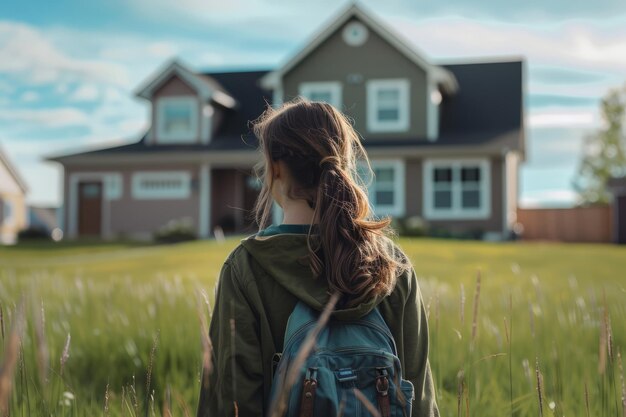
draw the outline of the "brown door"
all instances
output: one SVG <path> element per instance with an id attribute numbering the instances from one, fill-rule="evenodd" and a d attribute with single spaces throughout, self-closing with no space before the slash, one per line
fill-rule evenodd
<path id="1" fill-rule="evenodd" d="M 617 243 L 622 244 L 626 244 L 626 195 L 616 197 L 615 208 L 618 211 L 616 216 L 617 220 Z"/>
<path id="2" fill-rule="evenodd" d="M 102 182 L 80 182 L 79 186 L 78 231 L 80 236 L 100 236 L 101 232 L 102 200 Z"/>

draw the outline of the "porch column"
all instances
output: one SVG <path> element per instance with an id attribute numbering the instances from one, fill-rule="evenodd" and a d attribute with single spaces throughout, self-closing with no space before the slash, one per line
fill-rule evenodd
<path id="1" fill-rule="evenodd" d="M 211 217 L 211 203 L 210 199 L 211 191 L 211 174 L 210 165 L 204 161 L 200 167 L 199 190 L 199 229 L 198 233 L 200 238 L 209 238 L 211 227 L 210 221 Z"/>

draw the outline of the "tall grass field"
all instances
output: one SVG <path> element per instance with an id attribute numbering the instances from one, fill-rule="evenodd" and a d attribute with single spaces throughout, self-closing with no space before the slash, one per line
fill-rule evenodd
<path id="1" fill-rule="evenodd" d="M 221 243 L 209 241 L 163 246 L 150 246 L 123 243 L 29 244 L 0 248 L 0 415 L 20 416 L 195 416 L 203 357 L 202 337 L 214 298 L 214 290 L 223 260 L 239 241 L 234 238 Z M 420 279 L 422 295 L 429 316 L 430 358 L 441 416 L 509 416 L 626 417 L 624 372 L 626 348 L 626 248 L 608 245 L 497 243 L 426 239 L 400 239 L 399 244 L 409 256 Z"/>

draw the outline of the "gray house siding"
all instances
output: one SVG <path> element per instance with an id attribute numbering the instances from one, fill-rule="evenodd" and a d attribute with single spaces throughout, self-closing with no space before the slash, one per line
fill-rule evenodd
<path id="1" fill-rule="evenodd" d="M 347 45 L 342 38 L 342 31 L 345 25 L 341 27 L 292 69 L 283 76 L 284 99 L 288 100 L 299 95 L 299 83 L 319 81 L 338 81 L 342 83 L 343 111 L 355 120 L 355 128 L 367 139 L 382 139 L 425 138 L 427 133 L 427 112 L 426 107 L 427 89 L 426 72 L 411 61 L 373 31 L 369 29 L 369 36 L 363 45 L 355 47 Z M 410 87 L 410 122 L 408 132 L 375 133 L 368 133 L 366 125 L 366 81 L 374 79 L 397 79 L 409 79 Z M 357 83 L 348 83 L 348 77 L 355 74 L 361 75 L 361 81 Z"/>
<path id="2" fill-rule="evenodd" d="M 430 220 L 425 218 L 431 229 L 444 229 L 454 233 L 459 233 L 475 231 L 485 232 L 502 233 L 503 229 L 503 160 L 499 157 L 492 157 L 489 161 L 491 177 L 490 182 L 491 205 L 489 219 L 446 219 Z M 424 218 L 424 196 L 425 188 L 423 174 L 423 159 L 415 158 L 406 160 L 405 164 L 406 182 L 405 180 L 406 212 L 407 217 L 416 216 Z"/>

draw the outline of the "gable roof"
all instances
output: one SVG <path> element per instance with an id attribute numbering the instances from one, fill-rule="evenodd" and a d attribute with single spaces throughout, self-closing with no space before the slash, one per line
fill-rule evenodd
<path id="1" fill-rule="evenodd" d="M 175 75 L 179 77 L 199 94 L 202 99 L 207 102 L 211 100 L 227 108 L 234 108 L 237 102 L 219 82 L 207 75 L 195 73 L 176 60 L 171 60 L 146 82 L 136 91 L 136 96 L 151 100 L 155 92 L 167 81 Z"/>
<path id="2" fill-rule="evenodd" d="M 352 4 L 326 25 L 307 42 L 306 46 L 299 51 L 278 69 L 268 74 L 260 80 L 262 84 L 267 89 L 276 88 L 280 83 L 282 77 L 303 60 L 314 50 L 325 41 L 338 29 L 351 19 L 356 17 L 382 38 L 388 42 L 407 58 L 426 71 L 433 81 L 442 86 L 444 90 L 450 93 L 455 92 L 458 86 L 454 77 L 450 72 L 443 68 L 429 63 L 417 49 L 383 22 L 375 17 L 373 13 L 366 11 L 360 5 Z"/>
<path id="3" fill-rule="evenodd" d="M 0 164 L 4 166 L 9 173 L 13 178 L 24 194 L 28 191 L 28 187 L 25 182 L 22 178 L 17 170 L 12 164 L 8 157 L 0 146 Z"/>
<path id="4" fill-rule="evenodd" d="M 45 159 L 50 161 L 65 162 L 76 157 L 94 157 L 110 155 L 131 154 L 160 154 L 172 152 L 222 151 L 235 150 L 255 150 L 257 145 L 256 139 L 248 127 L 249 122 L 259 117 L 271 101 L 271 92 L 263 89 L 259 83 L 259 79 L 268 73 L 268 69 L 258 71 L 222 72 L 203 73 L 198 75 L 215 80 L 236 98 L 238 105 L 233 109 L 225 109 L 223 118 L 216 132 L 208 144 L 173 144 L 147 145 L 146 134 L 138 141 L 127 144 L 82 152 L 50 156 Z"/>

